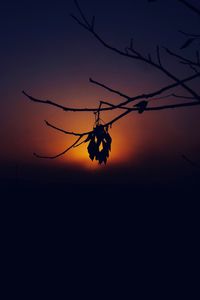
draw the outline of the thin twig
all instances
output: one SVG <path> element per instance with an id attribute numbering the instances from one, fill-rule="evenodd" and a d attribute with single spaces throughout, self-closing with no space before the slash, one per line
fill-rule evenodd
<path id="1" fill-rule="evenodd" d="M 160 66 L 161 68 L 162 66 L 160 54 L 160 49 L 158 45 L 156 48 L 158 62 Z"/>
<path id="2" fill-rule="evenodd" d="M 85 15 L 82 11 L 82 9 L 81 9 L 79 4 L 77 0 L 74 0 L 74 2 L 78 10 L 80 15 L 83 20 L 88 26 L 89 28 L 90 26 L 90 24 L 85 16 Z"/>
<path id="3" fill-rule="evenodd" d="M 182 95 L 178 95 L 173 93 L 172 96 L 176 98 L 187 99 L 191 99 L 195 100 L 194 97 L 186 96 Z"/>
<path id="4" fill-rule="evenodd" d="M 193 5 L 189 2 L 185 0 L 177 0 L 186 6 L 188 8 L 199 15 L 200 15 L 200 9 Z"/>
<path id="5" fill-rule="evenodd" d="M 190 33 L 180 30 L 179 31 L 180 33 L 188 37 L 200 38 L 200 34 L 196 34 Z"/>
<path id="6" fill-rule="evenodd" d="M 197 163 L 193 161 L 189 158 L 183 154 L 182 157 L 185 161 L 186 161 L 191 165 L 194 167 L 199 168 L 200 168 L 200 165 Z"/>
<path id="7" fill-rule="evenodd" d="M 200 63 L 198 62 L 196 62 L 184 57 L 183 56 L 176 53 L 169 49 L 164 47 L 164 48 L 169 55 L 170 53 L 170 55 L 175 57 L 183 61 L 184 62 L 185 62 L 190 65 L 194 65 L 195 66 L 200 67 Z"/>
<path id="8" fill-rule="evenodd" d="M 66 107 L 62 105 L 56 103 L 50 100 L 43 100 L 35 98 L 32 96 L 31 96 L 24 91 L 22 91 L 23 94 L 32 101 L 35 102 L 46 104 L 53 106 L 54 106 L 63 110 L 66 112 L 68 111 L 75 112 L 91 112 L 97 110 L 97 108 L 78 108 Z M 108 108 L 104 108 L 106 109 L 102 109 L 104 110 L 108 110 Z"/>
<path id="9" fill-rule="evenodd" d="M 46 125 L 52 128 L 65 134 L 70 135 L 78 136 L 82 137 L 89 134 L 90 132 L 91 134 L 91 131 L 82 133 L 77 133 L 66 131 L 51 124 L 47 121 L 45 120 Z"/>
<path id="10" fill-rule="evenodd" d="M 70 149 L 74 148 L 77 143 L 79 142 L 82 137 L 81 135 L 72 145 L 62 152 L 54 156 L 42 156 L 35 153 L 33 153 L 35 157 L 36 156 L 37 158 L 50 159 L 54 159 L 63 155 L 69 151 Z"/>
<path id="11" fill-rule="evenodd" d="M 124 102 L 122 102 L 115 107 L 119 107 L 127 105 L 127 104 L 137 100 L 145 99 L 149 99 L 154 97 L 168 90 L 178 86 L 179 84 L 177 83 L 175 83 L 168 86 L 164 87 L 159 90 L 158 91 L 147 94 L 144 94 L 136 96 Z M 182 80 L 181 82 L 183 83 L 194 79 L 200 76 L 200 73 L 196 73 L 198 74 L 195 74 L 190 77 L 188 77 Z M 195 98 L 196 100 L 196 97 Z"/>
<path id="12" fill-rule="evenodd" d="M 200 102 L 195 101 L 193 102 L 184 103 L 178 104 L 167 105 L 152 107 L 147 107 L 143 110 L 146 112 L 147 111 L 157 111 L 162 110 L 175 109 L 180 108 L 191 107 L 200 106 Z M 140 110 L 138 109 L 140 108 L 135 107 L 131 108 L 127 108 L 127 111 L 119 115 L 104 125 L 104 126 L 108 126 L 111 125 L 131 112 Z"/>
<path id="13" fill-rule="evenodd" d="M 119 91 L 113 89 L 107 86 L 106 85 L 92 79 L 92 78 L 88 79 L 90 80 L 90 82 L 104 88 L 105 89 L 122 97 L 127 99 L 131 99 L 130 98 L 128 95 L 124 94 Z"/>

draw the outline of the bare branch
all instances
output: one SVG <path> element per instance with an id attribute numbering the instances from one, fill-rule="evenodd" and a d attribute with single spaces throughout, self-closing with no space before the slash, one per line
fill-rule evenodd
<path id="1" fill-rule="evenodd" d="M 109 102 L 103 101 L 101 101 L 101 103 L 106 105 L 112 108 L 113 109 L 125 109 L 125 110 L 129 107 L 123 106 L 120 105 L 119 108 L 117 104 L 113 104 Z M 102 109 L 99 110 L 102 111 Z"/>
<path id="2" fill-rule="evenodd" d="M 88 22 L 82 22 L 81 20 L 80 20 L 72 14 L 71 13 L 71 17 L 80 25 L 85 29 L 94 35 L 95 38 L 104 46 L 109 49 L 121 55 L 134 58 L 138 58 L 136 57 L 141 55 L 131 46 L 130 48 L 129 48 L 135 55 L 130 54 L 125 51 L 125 52 L 114 47 L 105 42 L 97 33 L 97 32 L 93 30 L 93 28 L 91 24 L 88 25 Z M 81 8 L 81 15 L 84 15 L 84 13 L 83 12 Z M 85 15 L 83 19 L 83 16 L 82 19 L 84 21 Z M 74 0 L 76 3 L 74 4 L 78 3 L 76 2 L 78 1 Z M 80 5 L 79 4 L 79 8 L 78 11 L 80 9 Z"/>
<path id="3" fill-rule="evenodd" d="M 116 109 L 127 109 L 126 105 L 135 101 L 145 99 L 149 99 L 159 95 L 165 92 L 166 91 L 176 87 L 179 86 L 179 83 L 175 83 L 164 87 L 156 91 L 152 92 L 148 94 L 143 94 L 132 97 L 130 97 L 103 84 L 93 80 L 94 79 L 90 79 L 91 82 L 104 88 L 126 99 L 128 99 L 127 100 L 118 104 L 114 104 L 107 102 L 103 101 L 103 104 L 107 105 L 109 107 L 102 107 L 101 106 L 100 111 L 108 111 Z M 95 112 L 100 108 L 79 108 L 65 107 L 54 102 L 49 100 L 45 100 L 37 99 L 29 95 L 23 91 L 23 94 L 27 97 L 32 101 L 40 103 L 54 106 L 58 108 L 60 108 L 65 111 L 78 112 Z M 181 81 L 182 83 L 190 81 L 196 78 L 200 77 L 200 73 L 196 73 L 198 74 L 193 75 L 182 80 Z M 47 121 L 47 125 L 50 126 L 50 125 Z M 192 100 L 195 97 L 191 97 Z"/>
<path id="4" fill-rule="evenodd" d="M 180 30 L 179 31 L 179 32 L 188 37 L 200 38 L 200 34 L 196 34 L 190 33 Z"/>
<path id="5" fill-rule="evenodd" d="M 186 99 L 190 99 L 195 100 L 194 97 L 186 96 L 182 95 L 178 95 L 173 93 L 172 96 L 176 98 Z"/>
<path id="6" fill-rule="evenodd" d="M 45 120 L 46 125 L 52 128 L 65 134 L 70 135 L 78 136 L 82 137 L 89 134 L 90 132 L 91 134 L 91 131 L 82 133 L 77 133 L 66 131 L 51 124 L 47 121 Z"/>
<path id="7" fill-rule="evenodd" d="M 160 70 L 170 78 L 174 80 L 174 81 L 178 83 L 194 97 L 196 98 L 196 100 L 200 101 L 200 97 L 194 90 L 189 87 L 183 82 L 174 75 L 167 70 L 168 69 L 161 67 L 163 66 L 158 65 L 155 63 L 149 62 L 151 65 Z"/>
<path id="8" fill-rule="evenodd" d="M 82 19 L 88 26 L 89 28 L 91 26 L 84 14 L 77 0 L 74 0 L 74 2 L 77 8 Z"/>
<path id="9" fill-rule="evenodd" d="M 97 108 L 78 108 L 66 107 L 56 103 L 50 100 L 43 100 L 35 98 L 29 95 L 24 91 L 22 91 L 23 94 L 32 101 L 35 102 L 51 105 L 61 109 L 65 111 L 65 112 L 69 111 L 74 112 L 93 112 L 97 110 Z M 110 110 L 107 108 L 103 108 L 105 109 L 101 109 L 104 110 Z"/>
<path id="10" fill-rule="evenodd" d="M 95 22 L 95 16 L 93 16 L 91 24 L 92 30 L 94 30 Z"/>
<path id="11" fill-rule="evenodd" d="M 85 140 L 81 142 L 74 146 L 74 148 L 76 148 L 85 143 L 87 141 Z"/>
<path id="12" fill-rule="evenodd" d="M 103 103 L 104 102 L 100 101 L 99 107 L 96 113 L 96 125 L 99 125 L 100 120 L 100 116 L 101 108 Z"/>
<path id="13" fill-rule="evenodd" d="M 198 70 L 196 69 L 197 68 L 190 64 L 188 65 L 191 69 L 192 70 L 196 73 L 198 73 Z"/>
<path id="14" fill-rule="evenodd" d="M 90 82 L 97 85 L 102 87 L 107 90 L 120 96 L 127 99 L 131 99 L 130 98 L 129 96 L 122 93 L 107 86 L 99 82 L 94 80 L 91 78 L 90 77 Z"/>
<path id="15" fill-rule="evenodd" d="M 35 157 L 36 156 L 37 158 L 48 159 L 54 159 L 63 155 L 69 151 L 71 149 L 75 147 L 78 142 L 79 142 L 82 137 L 83 136 L 79 136 L 78 138 L 72 145 L 62 152 L 54 156 L 42 156 L 35 153 L 33 153 Z"/>
<path id="16" fill-rule="evenodd" d="M 159 90 L 156 91 L 148 94 L 144 94 L 138 95 L 134 97 L 130 97 L 126 95 L 107 86 L 106 85 L 92 79 L 89 81 L 104 88 L 111 92 L 112 92 L 122 97 L 127 99 L 127 101 L 123 102 L 120 103 L 115 105 L 107 102 L 102 102 L 105 104 L 112 107 L 109 110 L 118 108 L 123 109 L 128 109 L 124 106 L 126 105 L 133 102 L 137 100 L 148 99 L 152 98 L 166 91 L 176 87 L 184 83 L 195 79 L 196 78 L 200 77 L 200 73 L 198 73 L 179 81 L 181 82 L 177 83 L 175 83 L 164 87 Z M 191 97 L 191 99 L 195 99 L 197 98 Z M 166 98 L 166 96 L 162 97 L 165 98 Z M 104 110 L 102 107 L 101 110 Z M 108 107 L 107 110 L 109 109 Z"/>
<path id="17" fill-rule="evenodd" d="M 197 62 L 196 62 L 184 57 L 184 56 L 178 54 L 169 49 L 164 47 L 165 50 L 168 54 L 177 58 L 189 65 L 193 65 L 199 67 L 200 67 L 200 64 L 197 59 Z"/>
<path id="18" fill-rule="evenodd" d="M 181 49 L 185 49 L 192 45 L 195 40 L 197 39 L 195 38 L 189 38 L 182 44 L 184 45 L 181 45 L 180 49 L 183 50 Z"/>
<path id="19" fill-rule="evenodd" d="M 102 103 L 111 107 L 110 109 L 118 109 L 116 108 L 123 109 L 129 109 L 125 105 L 129 104 L 135 101 L 146 99 L 150 99 L 149 101 L 155 100 L 159 100 L 164 99 L 171 97 L 179 97 L 175 94 L 171 94 L 156 98 L 154 98 L 154 97 L 163 93 L 168 90 L 172 89 L 178 86 L 179 85 L 178 83 L 174 83 L 174 84 L 169 85 L 162 88 L 161 89 L 154 92 L 148 94 L 144 94 L 138 95 L 134 97 L 129 97 L 127 96 L 125 97 L 129 99 L 127 101 L 119 103 L 120 104 L 113 104 L 109 102 L 101 101 Z M 200 77 L 200 73 L 199 73 L 192 76 L 186 78 L 181 81 L 181 82 L 185 82 L 190 81 L 198 77 Z M 119 93 L 114 90 L 97 81 L 94 81 L 94 83 L 101 86 L 110 91 L 118 94 Z M 180 98 L 191 99 L 195 100 L 195 98 L 194 97 L 190 97 L 180 96 Z M 103 110 L 102 107 L 101 110 Z"/>
<path id="20" fill-rule="evenodd" d="M 196 78 L 200 77 L 200 73 L 198 73 L 179 81 L 181 82 L 177 83 L 175 83 L 164 87 L 154 92 L 148 94 L 144 94 L 138 95 L 134 97 L 130 97 L 115 90 L 114 90 L 107 86 L 94 80 L 90 81 L 102 87 L 127 99 L 127 101 L 123 102 L 120 103 L 116 105 L 112 105 L 111 103 L 105 102 L 105 104 L 110 105 L 114 108 L 121 108 L 126 105 L 132 102 L 137 100 L 148 99 L 152 98 L 166 91 L 176 87 L 184 83 L 195 79 Z M 194 99 L 194 97 L 191 98 Z"/>
<path id="21" fill-rule="evenodd" d="M 182 158 L 186 161 L 191 165 L 194 167 L 199 168 L 200 168 L 200 165 L 197 163 L 191 160 L 191 159 L 184 155 L 182 155 Z"/>
<path id="22" fill-rule="evenodd" d="M 165 68 L 161 67 L 159 63 L 152 62 L 151 58 L 150 57 L 148 58 L 144 57 L 141 53 L 137 52 L 132 46 L 132 43 L 130 49 L 133 54 L 128 53 L 126 50 L 124 51 L 110 45 L 101 38 L 99 34 L 90 27 L 84 26 L 83 27 L 86 29 L 105 47 L 120 55 L 134 59 L 142 61 L 154 67 L 159 70 L 174 81 L 178 83 L 193 96 L 199 101 L 200 101 L 200 97 L 194 90 L 189 87 L 184 83 L 181 82 L 180 79 L 179 79 L 167 70 Z M 83 25 L 79 22 L 78 22 L 81 26 Z M 81 10 L 82 14 L 84 13 Z M 80 5 L 79 8 L 80 10 Z"/>
<path id="23" fill-rule="evenodd" d="M 148 107 L 143 111 L 157 111 L 162 110 L 175 109 L 180 108 L 191 107 L 200 106 L 200 102 L 195 101 L 193 102 L 183 103 L 179 104 L 167 105 L 152 107 Z M 127 111 L 119 115 L 104 125 L 104 126 L 108 126 L 111 125 L 131 112 L 135 111 L 139 111 L 139 108 L 135 107 L 131 108 L 127 108 Z"/>
<path id="24" fill-rule="evenodd" d="M 156 48 L 158 62 L 160 66 L 161 68 L 162 66 L 160 54 L 160 49 L 158 45 Z"/>
<path id="25" fill-rule="evenodd" d="M 72 14 L 69 15 L 80 25 L 87 30 L 89 30 L 88 26 L 87 26 L 82 22 L 75 16 Z"/>
<path id="26" fill-rule="evenodd" d="M 166 86 L 155 92 L 150 93 L 148 94 L 144 94 L 133 97 L 128 100 L 117 105 L 116 107 L 119 107 L 127 105 L 127 104 L 137 100 L 153 98 L 154 97 L 161 94 L 166 91 L 170 89 L 174 88 L 178 86 L 182 83 L 193 80 L 194 79 L 200 76 L 200 73 L 196 73 L 198 74 L 195 74 L 180 81 L 182 82 L 178 83 L 175 83 L 168 86 Z M 195 98 L 196 100 L 196 97 Z"/>
<path id="27" fill-rule="evenodd" d="M 189 2 L 185 0 L 177 0 L 186 6 L 188 8 L 199 15 L 200 17 L 200 9 L 193 5 Z"/>
<path id="28" fill-rule="evenodd" d="M 195 101 L 193 102 L 183 103 L 179 104 L 167 105 L 160 106 L 148 108 L 145 109 L 145 111 L 156 111 L 160 110 L 173 109 L 179 108 L 192 107 L 199 106 L 200 104 L 200 102 Z"/>

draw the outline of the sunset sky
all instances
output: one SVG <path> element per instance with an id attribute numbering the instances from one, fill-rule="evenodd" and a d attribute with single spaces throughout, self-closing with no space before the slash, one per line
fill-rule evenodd
<path id="1" fill-rule="evenodd" d="M 153 91 L 173 82 L 160 72 L 140 62 L 120 56 L 105 48 L 88 32 L 81 27 L 70 17 L 70 13 L 78 15 L 73 0 L 63 1 L 2 1 L 0 13 L 0 29 L 1 45 L 0 49 L 1 65 L 1 76 L 0 87 L 1 91 L 0 130 L 1 151 L 0 162 L 0 178 L 14 178 L 18 176 L 23 179 L 56 180 L 70 183 L 96 181 L 100 180 L 113 183 L 145 180 L 159 181 L 164 175 L 173 180 L 181 174 L 189 178 L 197 172 L 181 158 L 182 153 L 200 162 L 200 107 L 152 112 L 138 113 L 134 112 L 114 124 L 110 132 L 113 140 L 111 153 L 107 166 L 100 166 L 95 162 L 91 162 L 88 156 L 86 144 L 72 150 L 56 160 L 42 160 L 33 156 L 33 152 L 45 155 L 55 155 L 65 149 L 74 141 L 74 137 L 67 136 L 46 126 L 44 119 L 65 130 L 79 132 L 91 130 L 95 121 L 93 113 L 81 113 L 66 112 L 47 105 L 31 102 L 22 93 L 22 89 L 38 99 L 48 99 L 68 107 L 97 107 L 100 100 L 117 103 L 123 99 L 89 82 L 90 77 L 130 96 Z M 79 0 L 79 2 L 89 18 L 96 16 L 96 31 L 113 46 L 123 49 L 129 44 L 130 38 L 133 38 L 135 47 L 144 54 L 151 53 L 155 58 L 156 45 L 165 46 L 175 51 L 184 43 L 185 38 L 178 30 L 199 34 L 199 18 L 178 1 L 170 0 L 150 3 L 146 0 L 104 1 Z M 189 76 L 193 71 L 183 65 L 177 64 L 177 60 L 161 51 L 163 63 L 168 69 L 181 78 Z M 192 58 L 198 45 L 195 44 L 181 52 Z M 107 122 L 119 112 L 101 114 L 102 119 Z M 199 92 L 199 79 L 190 84 Z M 158 102 L 160 104 L 174 103 L 173 99 L 165 99 Z M 190 3 L 198 5 L 200 1 L 194 0 Z M 175 103 L 180 103 L 178 98 Z"/>

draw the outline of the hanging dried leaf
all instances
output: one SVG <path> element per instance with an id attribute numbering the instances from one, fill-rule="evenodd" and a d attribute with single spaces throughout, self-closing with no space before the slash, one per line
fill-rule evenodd
<path id="1" fill-rule="evenodd" d="M 87 147 L 90 159 L 93 161 L 96 155 L 97 151 L 98 148 L 96 143 L 95 141 L 95 137 L 93 137 L 90 141 L 88 147 Z"/>
<path id="2" fill-rule="evenodd" d="M 88 136 L 85 141 L 85 142 L 89 142 L 87 149 L 88 149 L 89 156 L 92 161 L 95 159 L 101 164 L 104 162 L 104 164 L 106 164 L 109 157 L 109 152 L 111 151 L 111 147 L 112 139 L 109 133 L 108 132 L 108 126 L 98 125 L 96 125 L 96 126 L 93 130 Z"/>
<path id="3" fill-rule="evenodd" d="M 105 138 L 105 140 L 107 144 L 108 149 L 111 151 L 111 147 L 112 139 L 109 133 L 107 131 Z"/>

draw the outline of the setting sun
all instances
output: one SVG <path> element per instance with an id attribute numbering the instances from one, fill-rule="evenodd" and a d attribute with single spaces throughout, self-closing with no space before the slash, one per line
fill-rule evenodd
<path id="1" fill-rule="evenodd" d="M 84 143 L 80 146 L 76 148 L 72 149 L 71 149 L 69 153 L 66 153 L 64 160 L 66 160 L 69 162 L 82 165 L 85 168 L 93 170 L 96 169 L 100 169 L 111 166 L 116 165 L 126 164 L 134 155 L 134 149 L 133 145 L 129 145 L 129 147 L 126 147 L 127 140 L 128 136 L 127 131 L 124 135 L 119 128 L 114 128 L 110 130 L 110 134 L 112 137 L 112 143 L 111 150 L 106 166 L 103 162 L 101 165 L 94 159 L 93 161 L 89 158 L 88 149 L 87 151 L 88 143 Z"/>

